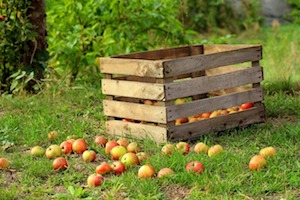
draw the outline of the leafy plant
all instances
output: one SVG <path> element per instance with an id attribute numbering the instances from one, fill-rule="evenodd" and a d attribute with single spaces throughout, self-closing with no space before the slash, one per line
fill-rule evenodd
<path id="1" fill-rule="evenodd" d="M 300 24 L 300 2 L 297 0 L 288 0 L 288 2 L 291 6 L 292 10 L 288 15 L 288 17 L 292 17 L 291 18 L 293 22 L 293 23 L 298 24 Z"/>

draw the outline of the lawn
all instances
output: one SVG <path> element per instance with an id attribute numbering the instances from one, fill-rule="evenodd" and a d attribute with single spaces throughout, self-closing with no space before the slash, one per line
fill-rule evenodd
<path id="1" fill-rule="evenodd" d="M 299 28 L 289 27 L 282 27 L 277 35 L 271 28 L 262 29 L 260 37 L 234 38 L 235 42 L 252 43 L 261 43 L 264 48 L 264 55 L 263 64 L 265 71 L 265 80 L 264 85 L 266 92 L 264 103 L 266 107 L 266 121 L 261 124 L 255 124 L 249 127 L 230 130 L 216 134 L 209 133 L 196 140 L 187 142 L 192 146 L 199 142 L 204 142 L 210 146 L 217 144 L 223 145 L 224 152 L 211 158 L 205 154 L 197 154 L 192 151 L 185 155 L 176 152 L 170 156 L 161 155 L 162 144 L 156 144 L 149 140 L 128 140 L 138 142 L 142 150 L 148 154 L 148 159 L 139 165 L 127 169 L 125 173 L 118 175 L 112 173 L 104 175 L 105 179 L 100 187 L 91 188 L 87 187 L 87 177 L 94 172 L 96 167 L 103 161 L 111 161 L 110 156 L 106 155 L 103 148 L 94 143 L 94 136 L 99 135 L 106 135 L 103 126 L 105 119 L 102 112 L 102 102 L 103 96 L 100 88 L 90 87 L 66 87 L 58 90 L 53 88 L 47 89 L 37 95 L 5 96 L 0 99 L 0 157 L 5 157 L 12 163 L 8 169 L 0 169 L 0 199 L 171 199 L 290 199 L 300 199 L 300 193 L 300 111 L 300 100 L 297 85 L 299 78 L 299 49 Z M 97 160 L 92 163 L 84 163 L 81 156 L 76 153 L 66 156 L 69 163 L 68 169 L 62 172 L 52 170 L 52 161 L 44 156 L 36 158 L 30 155 L 30 150 L 33 146 L 40 145 L 45 149 L 52 144 L 59 144 L 71 135 L 75 135 L 86 140 L 89 149 L 94 149 L 97 153 Z M 271 146 L 276 148 L 277 152 L 275 157 L 267 158 L 267 166 L 258 171 L 253 171 L 248 168 L 248 164 L 251 157 L 259 153 L 260 148 Z M 137 174 L 140 166 L 146 163 L 151 163 L 157 172 L 160 168 L 169 167 L 173 169 L 174 176 L 160 179 L 156 177 L 149 179 L 139 179 Z M 198 160 L 202 162 L 205 168 L 203 174 L 186 173 L 185 168 L 186 164 L 193 160 Z M 59 133 L 59 138 L 51 142 L 47 138 L 47 134 L 54 130 Z M 277 71 L 282 68 L 289 70 Z M 109 138 L 113 140 L 118 138 Z"/>

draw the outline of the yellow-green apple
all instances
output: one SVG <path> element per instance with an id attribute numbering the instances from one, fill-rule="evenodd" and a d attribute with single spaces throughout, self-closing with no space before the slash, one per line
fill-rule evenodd
<path id="1" fill-rule="evenodd" d="M 208 156 L 211 157 L 216 155 L 222 152 L 223 151 L 223 147 L 221 145 L 217 144 L 218 145 L 214 145 L 209 148 L 207 154 L 208 152 Z"/>
<path id="2" fill-rule="evenodd" d="M 123 162 L 126 167 L 127 168 L 134 165 L 138 165 L 139 163 L 139 159 L 135 153 L 129 152 L 127 153 L 122 156 L 120 162 L 121 160 L 122 164 Z"/>
<path id="3" fill-rule="evenodd" d="M 150 164 L 146 164 L 142 166 L 141 166 L 138 171 L 138 177 L 141 178 L 149 178 L 154 177 L 156 172 L 155 171 L 154 167 Z"/>
<path id="4" fill-rule="evenodd" d="M 252 170 L 259 170 L 261 168 L 266 166 L 266 161 L 264 157 L 260 155 L 257 155 L 253 156 L 250 160 L 249 164 L 249 168 Z"/>
<path id="5" fill-rule="evenodd" d="M 120 145 L 113 147 L 110 152 L 111 158 L 114 160 L 119 160 L 123 155 L 127 153 L 127 151 L 125 147 Z"/>
<path id="6" fill-rule="evenodd" d="M 190 145 L 186 142 L 178 142 L 176 145 L 177 151 L 181 152 L 181 153 L 185 154 L 189 153 L 190 149 Z"/>
<path id="7" fill-rule="evenodd" d="M 127 148 L 127 147 L 129 143 L 127 139 L 123 138 L 119 138 L 117 141 L 118 144 L 126 148 Z"/>
<path id="8" fill-rule="evenodd" d="M 227 110 L 220 110 L 219 113 L 220 111 L 220 115 L 225 115 L 229 114 L 229 111 Z"/>
<path id="9" fill-rule="evenodd" d="M 45 154 L 47 158 L 52 159 L 53 159 L 62 155 L 62 151 L 59 145 L 53 144 L 54 145 L 50 145 L 46 150 Z"/>
<path id="10" fill-rule="evenodd" d="M 101 164 L 97 166 L 95 172 L 98 174 L 103 174 L 101 175 L 112 172 L 113 170 L 112 166 L 108 163 L 106 162 L 101 162 L 103 163 L 99 163 Z"/>
<path id="11" fill-rule="evenodd" d="M 188 122 L 191 123 L 198 121 L 199 120 L 195 117 L 190 117 L 189 119 L 188 117 Z"/>
<path id="12" fill-rule="evenodd" d="M 207 154 L 209 148 L 206 144 L 202 142 L 198 142 L 194 147 L 194 152 L 198 154 L 201 153 Z"/>
<path id="13" fill-rule="evenodd" d="M 111 149 L 116 146 L 120 146 L 119 145 L 116 141 L 110 140 L 112 141 L 108 141 L 105 146 L 105 152 L 106 154 L 110 154 Z"/>
<path id="14" fill-rule="evenodd" d="M 68 135 L 66 139 L 67 140 L 71 140 L 72 139 L 76 140 L 77 138 L 77 136 L 75 135 Z"/>
<path id="15" fill-rule="evenodd" d="M 141 163 L 146 160 L 147 160 L 148 155 L 146 154 L 148 153 L 143 152 L 140 152 L 136 153 L 137 158 L 138 156 L 139 163 Z"/>
<path id="16" fill-rule="evenodd" d="M 86 162 L 94 162 L 96 159 L 96 152 L 93 150 L 85 150 L 82 154 L 82 159 Z"/>
<path id="17" fill-rule="evenodd" d="M 125 164 L 120 161 L 114 161 L 111 165 L 112 168 L 114 173 L 117 174 L 121 174 L 126 171 L 126 167 Z"/>
<path id="18" fill-rule="evenodd" d="M 102 175 L 98 174 L 92 174 L 88 176 L 87 181 L 88 187 L 91 187 L 89 188 L 94 187 L 101 186 L 102 182 L 103 182 L 104 178 Z"/>
<path id="19" fill-rule="evenodd" d="M 176 105 L 180 105 L 186 103 L 186 100 L 181 98 L 179 98 L 175 100 L 174 103 Z"/>
<path id="20" fill-rule="evenodd" d="M 9 167 L 10 165 L 10 161 L 9 163 L 8 159 L 4 158 L 0 158 L 0 169 L 4 169 Z"/>
<path id="21" fill-rule="evenodd" d="M 33 156 L 40 157 L 38 156 L 43 156 L 45 153 L 44 147 L 43 149 L 41 146 L 33 146 L 35 147 L 31 148 L 30 154 Z"/>
<path id="22" fill-rule="evenodd" d="M 211 118 L 216 117 L 221 115 L 221 111 L 219 110 L 215 110 L 217 111 L 213 111 L 210 115 L 209 118 Z"/>
<path id="23" fill-rule="evenodd" d="M 78 139 L 77 139 L 73 142 L 72 146 L 72 150 L 76 153 L 78 154 L 82 154 L 86 149 L 87 151 L 86 141 L 84 139 L 80 138 Z"/>
<path id="24" fill-rule="evenodd" d="M 95 144 L 96 144 L 102 147 L 106 147 L 105 146 L 108 141 L 108 139 L 104 136 L 100 135 L 96 135 L 98 136 L 95 136 L 94 140 Z"/>
<path id="25" fill-rule="evenodd" d="M 266 158 L 267 157 L 272 157 L 276 155 L 276 149 L 274 147 L 270 146 L 271 147 L 266 147 L 260 150 L 259 155 L 260 155 Z"/>
<path id="26" fill-rule="evenodd" d="M 173 144 L 167 143 L 169 144 L 166 144 L 163 146 L 161 151 L 163 155 L 171 155 L 175 150 L 176 152 L 176 148 Z"/>
<path id="27" fill-rule="evenodd" d="M 186 171 L 189 172 L 193 172 L 198 174 L 202 174 L 204 170 L 204 168 L 203 164 L 199 161 L 190 161 L 192 162 L 188 162 L 186 166 Z"/>
<path id="28" fill-rule="evenodd" d="M 168 176 L 168 177 L 174 175 L 174 171 L 172 169 L 168 168 L 163 168 L 159 170 L 157 174 L 158 179 L 159 178 L 162 178 Z"/>
<path id="29" fill-rule="evenodd" d="M 59 136 L 57 131 L 52 131 L 48 133 L 48 140 L 51 141 L 56 140 L 54 139 L 58 138 L 58 136 Z"/>
<path id="30" fill-rule="evenodd" d="M 229 113 L 233 113 L 238 111 L 239 109 L 239 107 L 237 106 L 232 106 L 234 107 L 227 108 L 227 110 Z"/>
<path id="31" fill-rule="evenodd" d="M 136 142 L 130 142 L 127 147 L 127 150 L 128 152 L 137 153 L 140 151 L 140 145 Z"/>
<path id="32" fill-rule="evenodd" d="M 64 141 L 60 144 L 60 148 L 61 148 L 63 153 L 65 154 L 69 154 L 72 153 L 73 149 L 72 151 L 72 143 L 68 141 Z"/>
<path id="33" fill-rule="evenodd" d="M 57 158 L 53 161 L 52 166 L 54 170 L 60 170 L 62 171 L 67 169 L 68 167 L 68 163 L 66 159 L 62 157 L 59 157 Z"/>

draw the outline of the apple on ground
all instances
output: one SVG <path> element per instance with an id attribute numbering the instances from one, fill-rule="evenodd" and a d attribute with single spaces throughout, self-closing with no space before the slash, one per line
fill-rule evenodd
<path id="1" fill-rule="evenodd" d="M 198 174 L 202 174 L 204 170 L 204 168 L 203 164 L 199 161 L 192 161 L 188 163 L 187 163 L 186 167 L 186 171 L 189 172 L 193 172 Z"/>
<path id="2" fill-rule="evenodd" d="M 140 152 L 140 148 L 141 149 L 139 144 L 136 142 L 130 142 L 127 147 L 127 151 L 129 152 L 136 153 Z"/>
<path id="3" fill-rule="evenodd" d="M 168 177 L 174 175 L 174 171 L 172 169 L 168 168 L 162 168 L 162 169 L 158 171 L 157 176 L 159 178 Z"/>
<path id="4" fill-rule="evenodd" d="M 120 161 L 114 161 L 111 165 L 112 168 L 114 173 L 117 174 L 121 174 L 126 171 L 126 167 L 125 164 Z"/>
<path id="5" fill-rule="evenodd" d="M 73 146 L 73 144 L 76 139 L 74 139 L 70 138 L 72 139 L 67 139 L 66 142 L 68 142 L 72 144 Z M 72 149 L 72 151 L 73 151 L 73 150 Z"/>
<path id="6" fill-rule="evenodd" d="M 117 141 L 118 144 L 126 148 L 127 148 L 127 147 L 129 143 L 127 139 L 123 138 L 119 138 Z"/>
<path id="7" fill-rule="evenodd" d="M 125 154 L 121 157 L 121 162 L 124 163 L 124 164 L 126 167 L 127 168 L 134 165 L 138 165 L 139 163 L 139 159 L 138 157 L 135 153 L 129 152 Z"/>
<path id="8" fill-rule="evenodd" d="M 119 160 L 123 155 L 127 153 L 127 149 L 123 146 L 120 145 L 113 147 L 110 152 L 111 158 L 114 160 Z"/>
<path id="9" fill-rule="evenodd" d="M 101 146 L 101 147 L 105 147 L 105 146 L 108 141 L 108 139 L 104 136 L 96 135 L 98 136 L 95 136 L 94 140 L 95 144 Z"/>
<path id="10" fill-rule="evenodd" d="M 78 154 L 82 154 L 86 149 L 87 151 L 86 141 L 84 139 L 80 138 L 78 139 L 77 139 L 73 142 L 72 146 L 72 150 L 76 153 Z"/>
<path id="11" fill-rule="evenodd" d="M 101 162 L 103 163 L 99 163 L 101 164 L 97 166 L 95 172 L 98 174 L 103 174 L 101 175 L 106 174 L 112 172 L 113 170 L 112 166 L 108 163 L 106 162 Z"/>
<path id="12" fill-rule="evenodd" d="M 253 156 L 250 160 L 249 164 L 249 168 L 252 170 L 260 170 L 261 168 L 266 166 L 266 161 L 264 157 L 260 155 L 257 155 Z"/>
<path id="13" fill-rule="evenodd" d="M 119 145 L 116 141 L 110 140 L 112 141 L 108 141 L 105 146 L 105 152 L 107 155 L 110 154 L 111 149 L 116 146 L 120 146 Z"/>
<path id="14" fill-rule="evenodd" d="M 185 154 L 189 153 L 190 149 L 190 145 L 186 142 L 178 142 L 176 145 L 177 150 L 182 153 Z"/>
<path id="15" fill-rule="evenodd" d="M 96 156 L 97 156 L 95 151 L 93 150 L 85 150 L 82 155 L 82 159 L 86 162 L 94 162 L 96 160 Z"/>
<path id="16" fill-rule="evenodd" d="M 154 177 L 156 172 L 155 171 L 154 167 L 150 164 L 146 164 L 142 166 L 141 166 L 138 171 L 138 177 L 141 178 L 149 178 Z"/>
<path id="17" fill-rule="evenodd" d="M 41 146 L 35 146 L 31 149 L 30 154 L 33 156 L 37 156 L 35 157 L 43 156 L 45 153 L 44 147 L 43 149 Z"/>
<path id="18" fill-rule="evenodd" d="M 197 154 L 202 153 L 207 154 L 209 148 L 206 144 L 202 142 L 198 142 L 194 147 L 194 152 Z"/>
<path id="19" fill-rule="evenodd" d="M 146 160 L 147 160 L 148 155 L 146 154 L 148 153 L 143 152 L 140 152 L 136 153 L 137 158 L 138 156 L 139 163 L 141 163 Z"/>
<path id="20" fill-rule="evenodd" d="M 10 165 L 10 163 L 7 158 L 0 158 L 0 169 L 4 169 L 9 167 Z"/>
<path id="21" fill-rule="evenodd" d="M 61 146 L 59 146 L 55 144 L 51 145 L 46 149 L 46 150 L 45 154 L 47 158 L 52 159 L 59 157 L 62 155 L 62 151 L 60 147 Z"/>
<path id="22" fill-rule="evenodd" d="M 58 136 L 59 136 L 57 131 L 52 131 L 48 133 L 48 140 L 51 141 L 52 141 L 58 138 Z"/>
<path id="23" fill-rule="evenodd" d="M 89 187 L 94 187 L 101 186 L 102 182 L 103 182 L 104 178 L 102 175 L 98 174 L 93 174 L 89 175 L 87 179 L 87 183 Z"/>
<path id="24" fill-rule="evenodd" d="M 57 158 L 53 161 L 52 166 L 54 170 L 60 170 L 62 171 L 67 169 L 68 167 L 68 163 L 66 159 L 62 157 L 59 157 Z"/>
<path id="25" fill-rule="evenodd" d="M 76 140 L 77 138 L 77 136 L 75 135 L 68 135 L 66 139 L 67 140 L 74 140 L 72 139 Z"/>
<path id="26" fill-rule="evenodd" d="M 63 153 L 66 154 L 71 154 L 73 150 L 72 149 L 72 143 L 68 141 L 64 141 L 60 144 L 60 148 L 61 148 Z"/>
<path id="27" fill-rule="evenodd" d="M 216 155 L 222 152 L 223 152 L 223 147 L 221 145 L 217 144 L 218 145 L 214 145 L 209 148 L 207 154 L 208 152 L 208 156 L 211 157 Z"/>
<path id="28" fill-rule="evenodd" d="M 176 148 L 173 144 L 167 143 L 169 144 L 166 144 L 163 146 L 161 151 L 163 155 L 171 155 L 175 150 L 176 152 Z"/>
<path id="29" fill-rule="evenodd" d="M 267 157 L 274 157 L 276 154 L 276 149 L 274 147 L 270 146 L 268 147 L 266 147 L 260 150 L 259 155 L 260 155 L 266 158 Z"/>

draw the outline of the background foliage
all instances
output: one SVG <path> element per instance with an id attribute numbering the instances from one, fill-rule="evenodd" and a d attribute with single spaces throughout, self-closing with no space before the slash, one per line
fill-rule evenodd
<path id="1" fill-rule="evenodd" d="M 293 23 L 298 24 L 300 24 L 300 1 L 296 0 L 288 0 L 288 3 L 291 5 L 292 9 L 291 14 L 290 12 L 289 17 L 291 17 L 291 18 L 293 22 Z"/>

